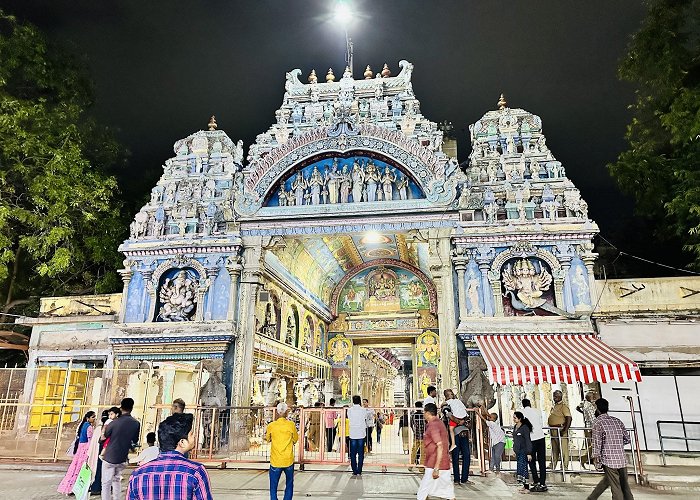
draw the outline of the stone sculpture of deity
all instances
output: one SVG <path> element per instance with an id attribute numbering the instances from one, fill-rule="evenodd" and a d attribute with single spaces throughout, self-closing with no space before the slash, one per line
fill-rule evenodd
<path id="1" fill-rule="evenodd" d="M 190 275 L 187 271 L 182 270 L 177 273 L 174 279 L 166 278 L 159 291 L 159 302 L 162 304 L 158 314 L 158 320 L 171 322 L 190 321 L 195 311 L 197 300 L 197 294 L 198 280 Z"/>
<path id="2" fill-rule="evenodd" d="M 385 201 L 391 201 L 393 197 L 393 185 L 397 178 L 396 174 L 387 166 L 381 179 L 384 198 Z"/>

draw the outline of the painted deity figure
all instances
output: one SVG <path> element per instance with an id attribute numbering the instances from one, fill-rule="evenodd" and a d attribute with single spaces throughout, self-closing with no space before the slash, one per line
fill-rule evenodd
<path id="1" fill-rule="evenodd" d="M 353 202 L 357 203 L 362 201 L 362 197 L 365 179 L 365 172 L 356 159 L 353 164 L 352 175 L 352 192 Z"/>
<path id="2" fill-rule="evenodd" d="M 279 206 L 286 206 L 287 204 L 287 194 L 284 188 L 284 187 L 283 183 L 280 187 L 278 194 L 278 202 Z"/>
<path id="3" fill-rule="evenodd" d="M 582 267 L 580 266 L 576 266 L 572 282 L 575 294 L 575 298 L 576 300 L 575 305 L 590 305 L 590 296 L 588 283 Z"/>
<path id="4" fill-rule="evenodd" d="M 407 200 L 408 182 L 408 176 L 402 176 L 398 181 L 396 185 L 397 190 L 399 194 L 399 199 L 403 201 Z"/>
<path id="5" fill-rule="evenodd" d="M 287 324 L 286 341 L 287 344 L 294 345 L 296 336 L 296 328 L 294 318 L 290 315 L 287 320 Z"/>
<path id="6" fill-rule="evenodd" d="M 158 314 L 158 318 L 163 321 L 190 321 L 196 306 L 196 294 L 198 283 L 196 279 L 191 278 L 187 271 L 182 270 L 176 274 L 174 279 L 166 278 L 159 292 L 159 299 L 161 306 Z"/>
<path id="7" fill-rule="evenodd" d="M 339 195 L 339 190 L 342 178 L 341 173 L 340 175 L 338 164 L 338 160 L 334 158 L 332 167 L 330 171 L 326 175 L 326 179 L 325 179 L 327 186 L 329 203 L 333 204 L 338 203 Z"/>
<path id="8" fill-rule="evenodd" d="M 349 390 L 350 380 L 346 370 L 343 370 L 341 375 L 339 379 L 341 390 L 341 399 L 346 402 L 349 398 Z"/>
<path id="9" fill-rule="evenodd" d="M 468 281 L 467 286 L 467 298 L 469 302 L 469 315 L 472 316 L 480 315 L 481 311 L 481 307 L 479 295 L 479 281 L 476 276 L 472 275 Z"/>
<path id="10" fill-rule="evenodd" d="M 295 195 L 295 205 L 299 206 L 303 205 L 305 190 L 307 187 L 307 182 L 304 178 L 302 173 L 300 172 L 296 174 L 291 186 L 293 191 Z"/>
<path id="11" fill-rule="evenodd" d="M 320 205 L 320 199 L 321 191 L 324 185 L 324 180 L 320 172 L 316 166 L 314 166 L 312 173 L 308 182 L 308 186 L 310 190 L 311 196 L 311 205 Z"/>
<path id="12" fill-rule="evenodd" d="M 380 175 L 377 168 L 371 159 L 366 170 L 367 196 L 367 201 L 372 202 L 376 201 L 377 197 L 377 188 L 379 184 L 380 180 Z"/>
<path id="13" fill-rule="evenodd" d="M 391 201 L 393 197 L 393 185 L 397 178 L 396 174 L 387 166 L 381 179 L 383 192 L 384 196 L 384 200 Z"/>
<path id="14" fill-rule="evenodd" d="M 344 164 L 340 178 L 340 203 L 349 203 L 349 198 L 350 192 L 352 188 L 352 179 L 350 174 L 348 170 L 348 166 Z"/>

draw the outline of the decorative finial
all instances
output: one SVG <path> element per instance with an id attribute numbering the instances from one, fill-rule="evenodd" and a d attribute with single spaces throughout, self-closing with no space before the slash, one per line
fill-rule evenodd
<path id="1" fill-rule="evenodd" d="M 391 72 L 387 64 L 385 63 L 381 72 L 381 74 L 383 78 L 387 78 L 391 76 Z"/>
<path id="2" fill-rule="evenodd" d="M 343 78 L 351 78 L 352 76 L 352 71 L 351 71 L 349 66 L 346 66 L 346 67 L 343 74 Z"/>
<path id="3" fill-rule="evenodd" d="M 370 66 L 368 64 L 364 72 L 364 74 L 365 79 L 372 79 L 373 77 L 373 73 Z"/>
<path id="4" fill-rule="evenodd" d="M 330 83 L 335 81 L 335 76 L 333 72 L 332 68 L 329 68 L 328 72 L 326 76 L 326 82 L 329 83 Z"/>
<path id="5" fill-rule="evenodd" d="M 209 131 L 213 131 L 216 130 L 218 126 L 214 115 L 213 114 L 210 118 L 208 125 L 208 129 Z"/>
<path id="6" fill-rule="evenodd" d="M 312 83 L 317 83 L 317 76 L 315 70 L 316 69 L 312 69 L 311 73 L 310 73 L 308 78 L 308 82 L 314 84 Z"/>
<path id="7" fill-rule="evenodd" d="M 503 93 L 501 93 L 497 104 L 498 105 L 498 109 L 501 110 L 505 109 L 507 106 L 507 102 L 505 98 Z"/>

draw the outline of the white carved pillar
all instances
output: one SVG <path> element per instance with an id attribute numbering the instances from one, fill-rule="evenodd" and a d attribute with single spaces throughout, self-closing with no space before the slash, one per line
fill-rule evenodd
<path id="1" fill-rule="evenodd" d="M 459 381 L 456 336 L 456 311 L 454 311 L 454 285 L 451 256 L 451 240 L 450 236 L 451 228 L 431 229 L 429 235 L 429 266 L 432 273 L 437 294 L 438 304 L 438 316 L 440 335 L 442 388 L 452 388 L 459 392 Z"/>
<path id="2" fill-rule="evenodd" d="M 260 237 L 250 237 L 250 241 L 244 241 L 244 247 L 242 277 L 240 285 L 240 311 L 237 327 L 237 336 L 235 348 L 233 389 L 232 394 L 232 406 L 249 406 L 251 401 L 253 358 L 255 335 L 255 309 L 262 268 L 262 246 Z"/>
<path id="3" fill-rule="evenodd" d="M 239 255 L 228 257 L 226 264 L 226 269 L 229 274 L 231 281 L 229 291 L 229 300 L 227 314 L 227 320 L 231 321 L 236 319 L 236 311 L 239 300 L 239 279 L 241 274 L 242 266 L 240 262 L 241 259 Z"/>
<path id="4" fill-rule="evenodd" d="M 493 299 L 494 303 L 494 316 L 504 316 L 503 299 L 501 293 L 500 270 L 491 269 L 487 273 L 488 280 L 491 286 Z"/>
<path id="5" fill-rule="evenodd" d="M 125 319 L 127 303 L 129 286 L 133 273 L 132 269 L 133 263 L 127 259 L 123 263 L 125 267 L 118 271 L 122 278 L 124 284 L 123 289 L 121 300 L 119 321 L 123 323 Z"/>
<path id="6" fill-rule="evenodd" d="M 458 283 L 457 288 L 459 312 L 459 329 L 463 326 L 468 314 L 465 295 L 466 291 L 465 281 L 466 263 L 465 257 L 461 256 L 454 256 L 453 261 L 454 267 L 457 274 L 457 281 Z"/>

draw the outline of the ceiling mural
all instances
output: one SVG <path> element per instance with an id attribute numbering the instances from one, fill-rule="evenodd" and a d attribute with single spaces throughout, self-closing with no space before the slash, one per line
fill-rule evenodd
<path id="1" fill-rule="evenodd" d="M 367 264 L 379 259 L 392 259 L 404 262 L 423 270 L 427 270 L 427 244 L 407 237 L 403 234 L 371 232 L 355 235 L 339 235 L 320 237 L 285 237 L 285 244 L 271 250 L 285 269 L 305 288 L 329 306 L 332 291 L 349 271 L 359 266 Z"/>

